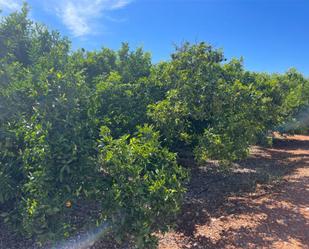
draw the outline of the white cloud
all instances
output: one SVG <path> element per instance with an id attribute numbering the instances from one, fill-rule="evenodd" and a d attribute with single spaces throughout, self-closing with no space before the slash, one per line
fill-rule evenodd
<path id="1" fill-rule="evenodd" d="M 66 1 L 61 1 L 56 10 L 58 15 L 66 26 L 72 33 L 75 36 L 83 36 L 89 34 L 93 32 L 93 26 L 96 20 L 101 17 L 107 12 L 118 9 L 122 8 L 129 4 L 133 0 L 70 0 L 64 0 Z M 6 0 L 0 0 L 1 2 Z"/>
<path id="2" fill-rule="evenodd" d="M 11 11 L 15 11 L 21 9 L 22 3 L 22 1 L 16 0 L 0 0 L 0 9 L 2 10 Z"/>
<path id="3" fill-rule="evenodd" d="M 130 1 L 128 0 L 117 0 L 119 1 L 114 1 L 114 3 L 115 4 L 111 5 L 111 9 L 117 9 L 125 7 L 126 5 L 130 3 Z"/>

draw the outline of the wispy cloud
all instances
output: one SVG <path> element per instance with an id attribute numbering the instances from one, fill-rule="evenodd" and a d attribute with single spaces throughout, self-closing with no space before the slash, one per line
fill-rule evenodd
<path id="1" fill-rule="evenodd" d="M 56 10 L 57 14 L 61 19 L 65 26 L 71 31 L 74 36 L 78 37 L 93 33 L 93 28 L 96 21 L 101 17 L 105 15 L 107 16 L 107 12 L 123 8 L 129 4 L 133 0 L 91 0 L 93 1 L 85 0 L 65 0 L 61 1 Z M 0 0 L 1 2 L 6 0 Z"/>
<path id="2" fill-rule="evenodd" d="M 22 1 L 18 0 L 0 0 L 0 8 L 1 10 L 10 11 L 15 11 L 21 9 L 22 3 Z"/>

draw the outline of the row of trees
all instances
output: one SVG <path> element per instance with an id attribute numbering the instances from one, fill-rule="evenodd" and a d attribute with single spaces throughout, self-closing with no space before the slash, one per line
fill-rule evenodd
<path id="1" fill-rule="evenodd" d="M 184 148 L 193 152 L 198 163 L 211 159 L 220 160 L 224 165 L 247 156 L 249 145 L 264 142 L 268 131 L 288 123 L 309 105 L 309 80 L 293 69 L 284 74 L 272 74 L 248 72 L 244 69 L 242 61 L 236 59 L 226 62 L 222 51 L 203 43 L 191 45 L 187 43 L 175 49 L 170 61 L 152 64 L 150 54 L 139 48 L 132 52 L 125 42 L 117 52 L 107 48 L 88 53 L 82 49 L 74 52 L 70 51 L 70 42 L 58 33 L 28 19 L 26 5 L 22 10 L 3 18 L 0 24 L 0 198 L 1 216 L 12 228 L 26 236 L 33 237 L 40 241 L 53 240 L 69 236 L 79 228 L 74 219 L 78 206 L 95 202 L 98 209 L 96 218 L 97 224 L 104 222 L 110 224 L 109 231 L 119 241 L 131 241 L 139 248 L 155 246 L 154 232 L 167 230 L 180 206 L 182 197 L 185 191 L 184 184 L 187 178 L 187 170 L 177 164 L 177 156 Z"/>

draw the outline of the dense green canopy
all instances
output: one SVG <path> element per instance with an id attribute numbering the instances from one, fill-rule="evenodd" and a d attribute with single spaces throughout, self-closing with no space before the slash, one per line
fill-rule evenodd
<path id="1" fill-rule="evenodd" d="M 265 142 L 267 134 L 272 130 L 291 131 L 306 131 L 309 122 L 307 116 L 309 96 L 309 80 L 293 68 L 284 74 L 270 74 L 245 71 L 242 60 L 234 59 L 226 62 L 223 52 L 205 43 L 193 44 L 186 43 L 176 49 L 169 61 L 153 64 L 150 55 L 141 48 L 132 51 L 125 42 L 117 52 L 107 48 L 91 52 L 83 50 L 71 51 L 69 41 L 58 33 L 28 19 L 26 5 L 22 10 L 3 18 L 0 24 L 0 198 L 1 216 L 15 230 L 41 241 L 66 237 L 79 228 L 75 223 L 75 206 L 95 202 L 98 210 L 96 218 L 98 224 L 105 221 L 111 224 L 110 231 L 119 241 L 131 240 L 140 248 L 153 244 L 152 232 L 166 230 L 180 206 L 187 173 L 177 162 L 177 155 L 184 149 L 193 152 L 198 163 L 211 159 L 215 159 L 226 165 L 247 155 L 250 145 Z M 66 201 L 72 202 L 72 208 L 66 208 Z"/>

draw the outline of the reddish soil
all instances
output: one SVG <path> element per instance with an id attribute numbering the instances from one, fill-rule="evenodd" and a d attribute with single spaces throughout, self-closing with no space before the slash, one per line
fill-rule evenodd
<path id="1" fill-rule="evenodd" d="M 224 248 L 228 249 L 237 248 L 257 248 L 304 249 L 309 248 L 309 136 L 291 136 L 276 142 L 274 148 L 269 149 L 257 147 L 253 148 L 250 158 L 240 163 L 238 170 L 234 170 L 234 174 L 227 176 L 224 181 L 216 181 L 213 185 L 201 190 L 191 190 L 199 183 L 202 187 L 201 181 L 209 179 L 209 173 L 203 174 L 200 168 L 192 177 L 189 193 L 183 212 L 179 217 L 179 224 L 174 230 L 161 237 L 158 249 L 203 248 L 217 249 Z M 232 188 L 237 184 L 244 185 L 243 189 L 226 191 L 220 185 L 227 185 L 227 188 Z M 251 191 L 251 182 L 255 182 L 255 190 Z M 244 181 L 244 175 L 249 181 Z"/>
<path id="2" fill-rule="evenodd" d="M 195 166 L 189 154 L 181 162 L 191 168 L 191 179 L 182 209 L 178 217 L 176 226 L 171 232 L 160 236 L 159 249 L 184 249 L 188 248 L 199 249 L 232 249 L 236 248 L 247 249 L 273 248 L 288 249 L 309 249 L 309 136 L 293 136 L 284 138 L 276 139 L 273 148 L 253 147 L 249 158 L 235 163 L 233 169 L 229 171 L 219 170 L 217 162 L 211 162 L 199 167 Z M 0 249 L 32 249 L 37 248 L 32 241 L 27 240 L 13 234 L 0 222 Z M 116 244 L 109 241 L 102 240 L 97 242 L 89 248 L 98 249 L 104 249 L 119 248 Z"/>

